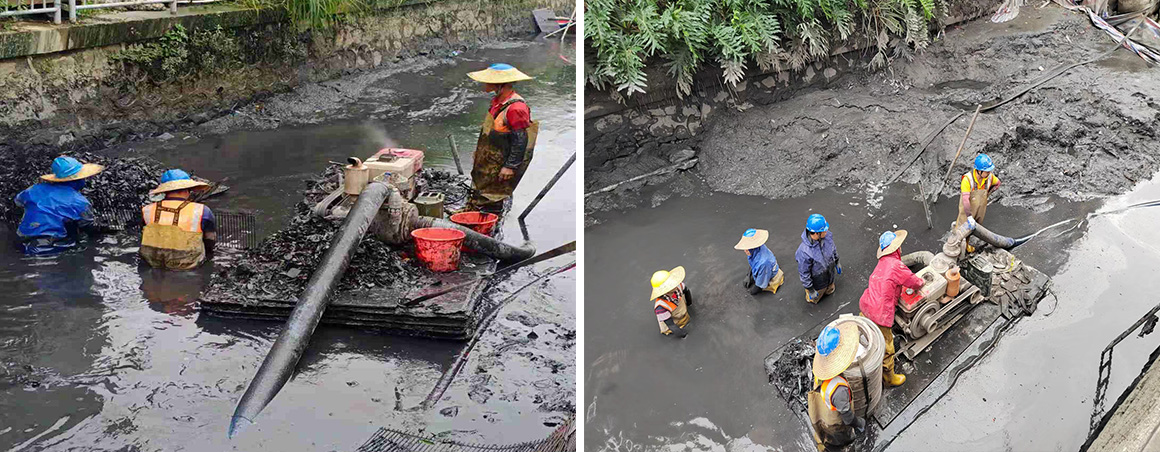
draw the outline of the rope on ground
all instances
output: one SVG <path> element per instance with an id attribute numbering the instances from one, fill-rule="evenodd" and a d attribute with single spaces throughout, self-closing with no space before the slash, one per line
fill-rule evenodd
<path id="1" fill-rule="evenodd" d="M 1125 34 L 1122 39 L 1106 51 L 1092 58 L 1080 62 L 1069 64 L 1062 64 L 1054 68 L 1038 80 L 1024 86 L 1001 99 L 982 105 L 979 111 L 986 112 L 995 109 L 1016 99 L 1060 75 L 1076 67 L 1101 60 L 1109 55 L 1122 46 L 1124 42 L 1142 23 Z M 951 124 L 967 114 L 967 110 L 963 110 L 951 118 L 940 127 L 931 132 L 920 145 L 913 158 L 893 177 L 888 180 L 887 184 L 893 183 L 907 171 L 921 156 L 934 139 Z M 937 192 L 934 196 L 938 196 Z"/>
<path id="2" fill-rule="evenodd" d="M 455 378 L 465 365 L 473 349 L 486 330 L 497 317 L 500 311 L 519 293 L 525 289 L 559 273 L 575 268 L 577 263 L 573 262 L 564 266 L 552 269 L 540 275 L 530 282 L 514 291 L 498 303 L 489 311 L 482 316 L 478 327 L 471 340 L 458 356 L 453 364 L 440 379 L 427 397 L 420 405 L 419 409 L 428 409 L 443 396 Z"/>

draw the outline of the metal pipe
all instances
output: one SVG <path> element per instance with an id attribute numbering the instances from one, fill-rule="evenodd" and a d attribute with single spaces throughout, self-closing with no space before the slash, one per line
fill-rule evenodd
<path id="1" fill-rule="evenodd" d="M 539 193 L 528 207 L 519 215 L 518 219 L 520 223 L 523 223 L 524 219 L 541 200 L 574 162 L 576 158 L 576 154 L 574 152 L 569 159 L 558 171 Z"/>
<path id="2" fill-rule="evenodd" d="M 432 227 L 457 229 L 466 233 L 465 242 L 466 246 L 488 256 L 504 261 L 517 261 L 526 259 L 535 255 L 535 248 L 529 244 L 519 247 L 502 242 L 486 235 L 481 234 L 469 228 L 444 219 L 420 216 L 414 222 L 413 229 Z"/>
<path id="3" fill-rule="evenodd" d="M 228 436 L 232 438 L 246 424 L 253 423 L 255 418 L 274 397 L 293 374 L 296 366 L 322 316 L 331 295 L 335 290 L 361 240 L 390 190 L 390 186 L 383 182 L 373 182 L 364 189 L 332 240 L 328 249 L 299 297 L 299 301 L 288 319 L 285 327 L 272 347 L 238 404 L 231 420 Z"/>
<path id="4" fill-rule="evenodd" d="M 459 175 L 465 175 L 464 171 L 462 167 L 458 153 L 457 145 L 453 138 L 453 134 L 448 134 L 447 137 L 451 145 L 452 151 L 452 155 Z"/>

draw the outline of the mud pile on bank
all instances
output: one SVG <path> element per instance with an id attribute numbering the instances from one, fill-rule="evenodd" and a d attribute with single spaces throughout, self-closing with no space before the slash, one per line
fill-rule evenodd
<path id="1" fill-rule="evenodd" d="M 165 169 L 158 161 L 142 158 L 122 158 L 116 159 L 92 153 L 83 152 L 68 154 L 84 163 L 95 163 L 105 166 L 105 171 L 87 180 L 83 193 L 92 203 L 94 212 L 98 214 L 118 212 L 136 212 L 148 201 L 148 192 L 155 187 Z M 50 172 L 52 160 L 59 155 L 55 150 L 45 150 L 30 152 L 7 152 L 0 154 L 0 216 L 7 225 L 19 223 L 24 210 L 15 204 L 14 198 L 17 194 L 31 185 L 42 181 L 39 176 Z"/>

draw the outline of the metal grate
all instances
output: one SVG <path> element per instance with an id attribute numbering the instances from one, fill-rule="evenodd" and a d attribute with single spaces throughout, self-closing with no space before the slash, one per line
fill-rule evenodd
<path id="1" fill-rule="evenodd" d="M 216 246 L 239 250 L 256 248 L 260 241 L 257 231 L 256 219 L 253 214 L 241 212 L 214 212 L 218 238 Z M 109 210 L 96 210 L 94 214 L 97 224 L 103 229 L 107 231 L 119 232 L 141 227 L 143 223 L 140 210 L 134 209 L 111 209 Z"/>
<path id="2" fill-rule="evenodd" d="M 470 444 L 419 436 L 391 429 L 381 428 L 355 452 L 495 452 L 576 452 L 576 444 L 574 418 L 562 425 L 546 439 L 542 440 L 502 446 Z"/>
<path id="3" fill-rule="evenodd" d="M 216 246 L 241 250 L 256 248 L 260 241 L 257 233 L 255 216 L 253 214 L 236 212 L 215 213 L 218 240 Z"/>

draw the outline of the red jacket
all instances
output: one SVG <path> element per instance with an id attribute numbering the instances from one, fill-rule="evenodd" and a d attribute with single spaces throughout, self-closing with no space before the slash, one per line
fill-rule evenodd
<path id="1" fill-rule="evenodd" d="M 924 280 L 913 273 L 902 263 L 900 251 L 896 251 L 880 258 L 876 267 L 870 277 L 868 286 L 860 298 L 860 308 L 862 313 L 876 324 L 885 327 L 893 327 L 895 306 L 900 297 L 903 287 L 907 287 L 917 290 L 923 286 Z"/>

